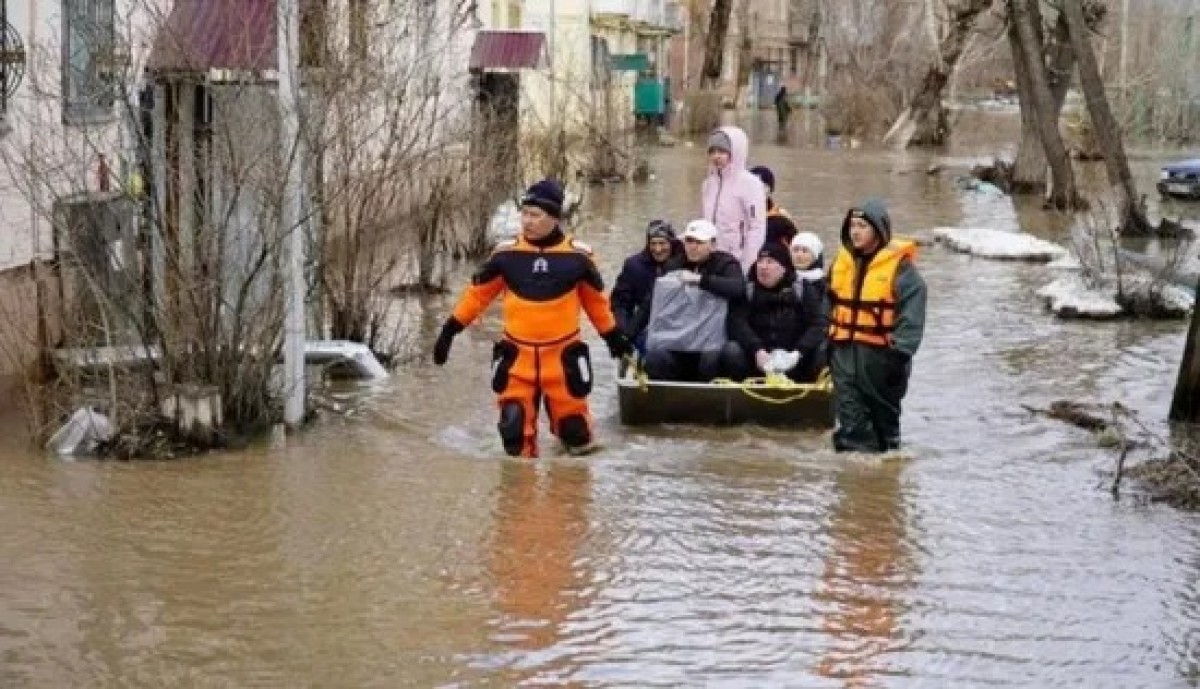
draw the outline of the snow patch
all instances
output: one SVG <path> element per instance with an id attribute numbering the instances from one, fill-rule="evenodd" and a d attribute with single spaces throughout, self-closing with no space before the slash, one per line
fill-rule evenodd
<path id="1" fill-rule="evenodd" d="M 1194 297 L 1186 291 L 1173 285 L 1166 285 L 1147 275 L 1128 275 L 1123 278 L 1123 298 L 1119 298 L 1116 279 L 1105 280 L 1095 285 L 1088 284 L 1081 275 L 1067 275 L 1054 281 L 1037 291 L 1037 296 L 1045 300 L 1048 308 L 1059 317 L 1073 319 L 1112 319 L 1136 316 L 1149 315 L 1160 318 L 1184 318 L 1194 306 Z M 1148 314 L 1131 312 L 1130 307 L 1152 311 Z"/>
<path id="2" fill-rule="evenodd" d="M 1047 268 L 1060 271 L 1081 271 L 1082 265 L 1078 259 L 1073 255 L 1067 254 L 1045 265 Z"/>
<path id="3" fill-rule="evenodd" d="M 1068 318 L 1112 319 L 1121 316 L 1124 310 L 1115 300 L 1116 290 L 1090 288 L 1079 276 L 1069 276 L 1058 279 L 1038 290 L 1037 296 L 1044 299 L 1048 308 L 1058 316 Z"/>
<path id="4" fill-rule="evenodd" d="M 1023 233 L 981 228 L 958 228 L 940 227 L 933 230 L 935 238 L 953 250 L 983 258 L 1002 260 L 1013 260 L 1035 262 L 1049 262 L 1064 258 L 1069 254 L 1066 249 L 1056 244 Z"/>

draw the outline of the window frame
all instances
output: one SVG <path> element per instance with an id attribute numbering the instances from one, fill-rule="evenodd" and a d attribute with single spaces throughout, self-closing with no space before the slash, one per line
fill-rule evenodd
<path id="1" fill-rule="evenodd" d="M 62 80 L 61 85 L 62 117 L 65 125 L 82 126 L 114 121 L 117 98 L 117 69 L 116 0 L 62 0 Z M 97 17 L 107 10 L 107 17 L 95 22 L 97 28 L 91 38 L 85 74 L 79 74 L 72 64 L 73 43 L 72 38 L 73 22 L 82 17 Z M 89 91 L 83 94 L 83 84 L 77 84 L 75 79 L 86 80 Z M 105 59 L 110 63 L 105 75 L 103 63 Z M 101 26 L 100 22 L 107 20 L 107 26 Z M 107 37 L 107 47 L 102 40 Z"/>

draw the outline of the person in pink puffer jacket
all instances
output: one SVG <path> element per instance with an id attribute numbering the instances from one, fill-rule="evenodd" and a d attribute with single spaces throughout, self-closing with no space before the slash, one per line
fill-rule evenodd
<path id="1" fill-rule="evenodd" d="M 736 256 L 746 274 L 755 263 L 765 238 L 767 209 L 766 190 L 761 180 L 747 169 L 749 141 L 744 131 L 737 127 L 725 126 L 717 129 L 711 134 L 708 143 L 709 170 L 702 186 L 702 217 L 712 222 L 718 228 L 717 249 Z"/>

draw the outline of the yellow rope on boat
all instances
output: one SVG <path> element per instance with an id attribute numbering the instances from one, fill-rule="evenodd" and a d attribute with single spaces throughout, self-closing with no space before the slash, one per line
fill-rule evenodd
<path id="1" fill-rule="evenodd" d="M 812 393 L 827 393 L 833 390 L 829 369 L 824 367 L 814 383 L 798 383 L 793 381 L 784 374 L 774 373 L 764 377 L 748 378 L 740 382 L 725 378 L 714 379 L 712 384 L 730 387 L 738 387 L 749 397 L 762 402 L 772 404 L 788 404 L 802 399 Z M 760 389 L 774 391 L 783 391 L 793 393 L 782 397 L 759 392 Z"/>

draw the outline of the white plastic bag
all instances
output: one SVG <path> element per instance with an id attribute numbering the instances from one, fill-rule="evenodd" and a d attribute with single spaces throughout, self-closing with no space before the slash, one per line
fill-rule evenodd
<path id="1" fill-rule="evenodd" d="M 796 366 L 799 362 L 801 357 L 799 351 L 788 351 L 780 349 L 774 349 L 769 353 L 769 357 L 765 369 L 765 373 L 769 375 L 774 374 L 785 374 Z"/>

